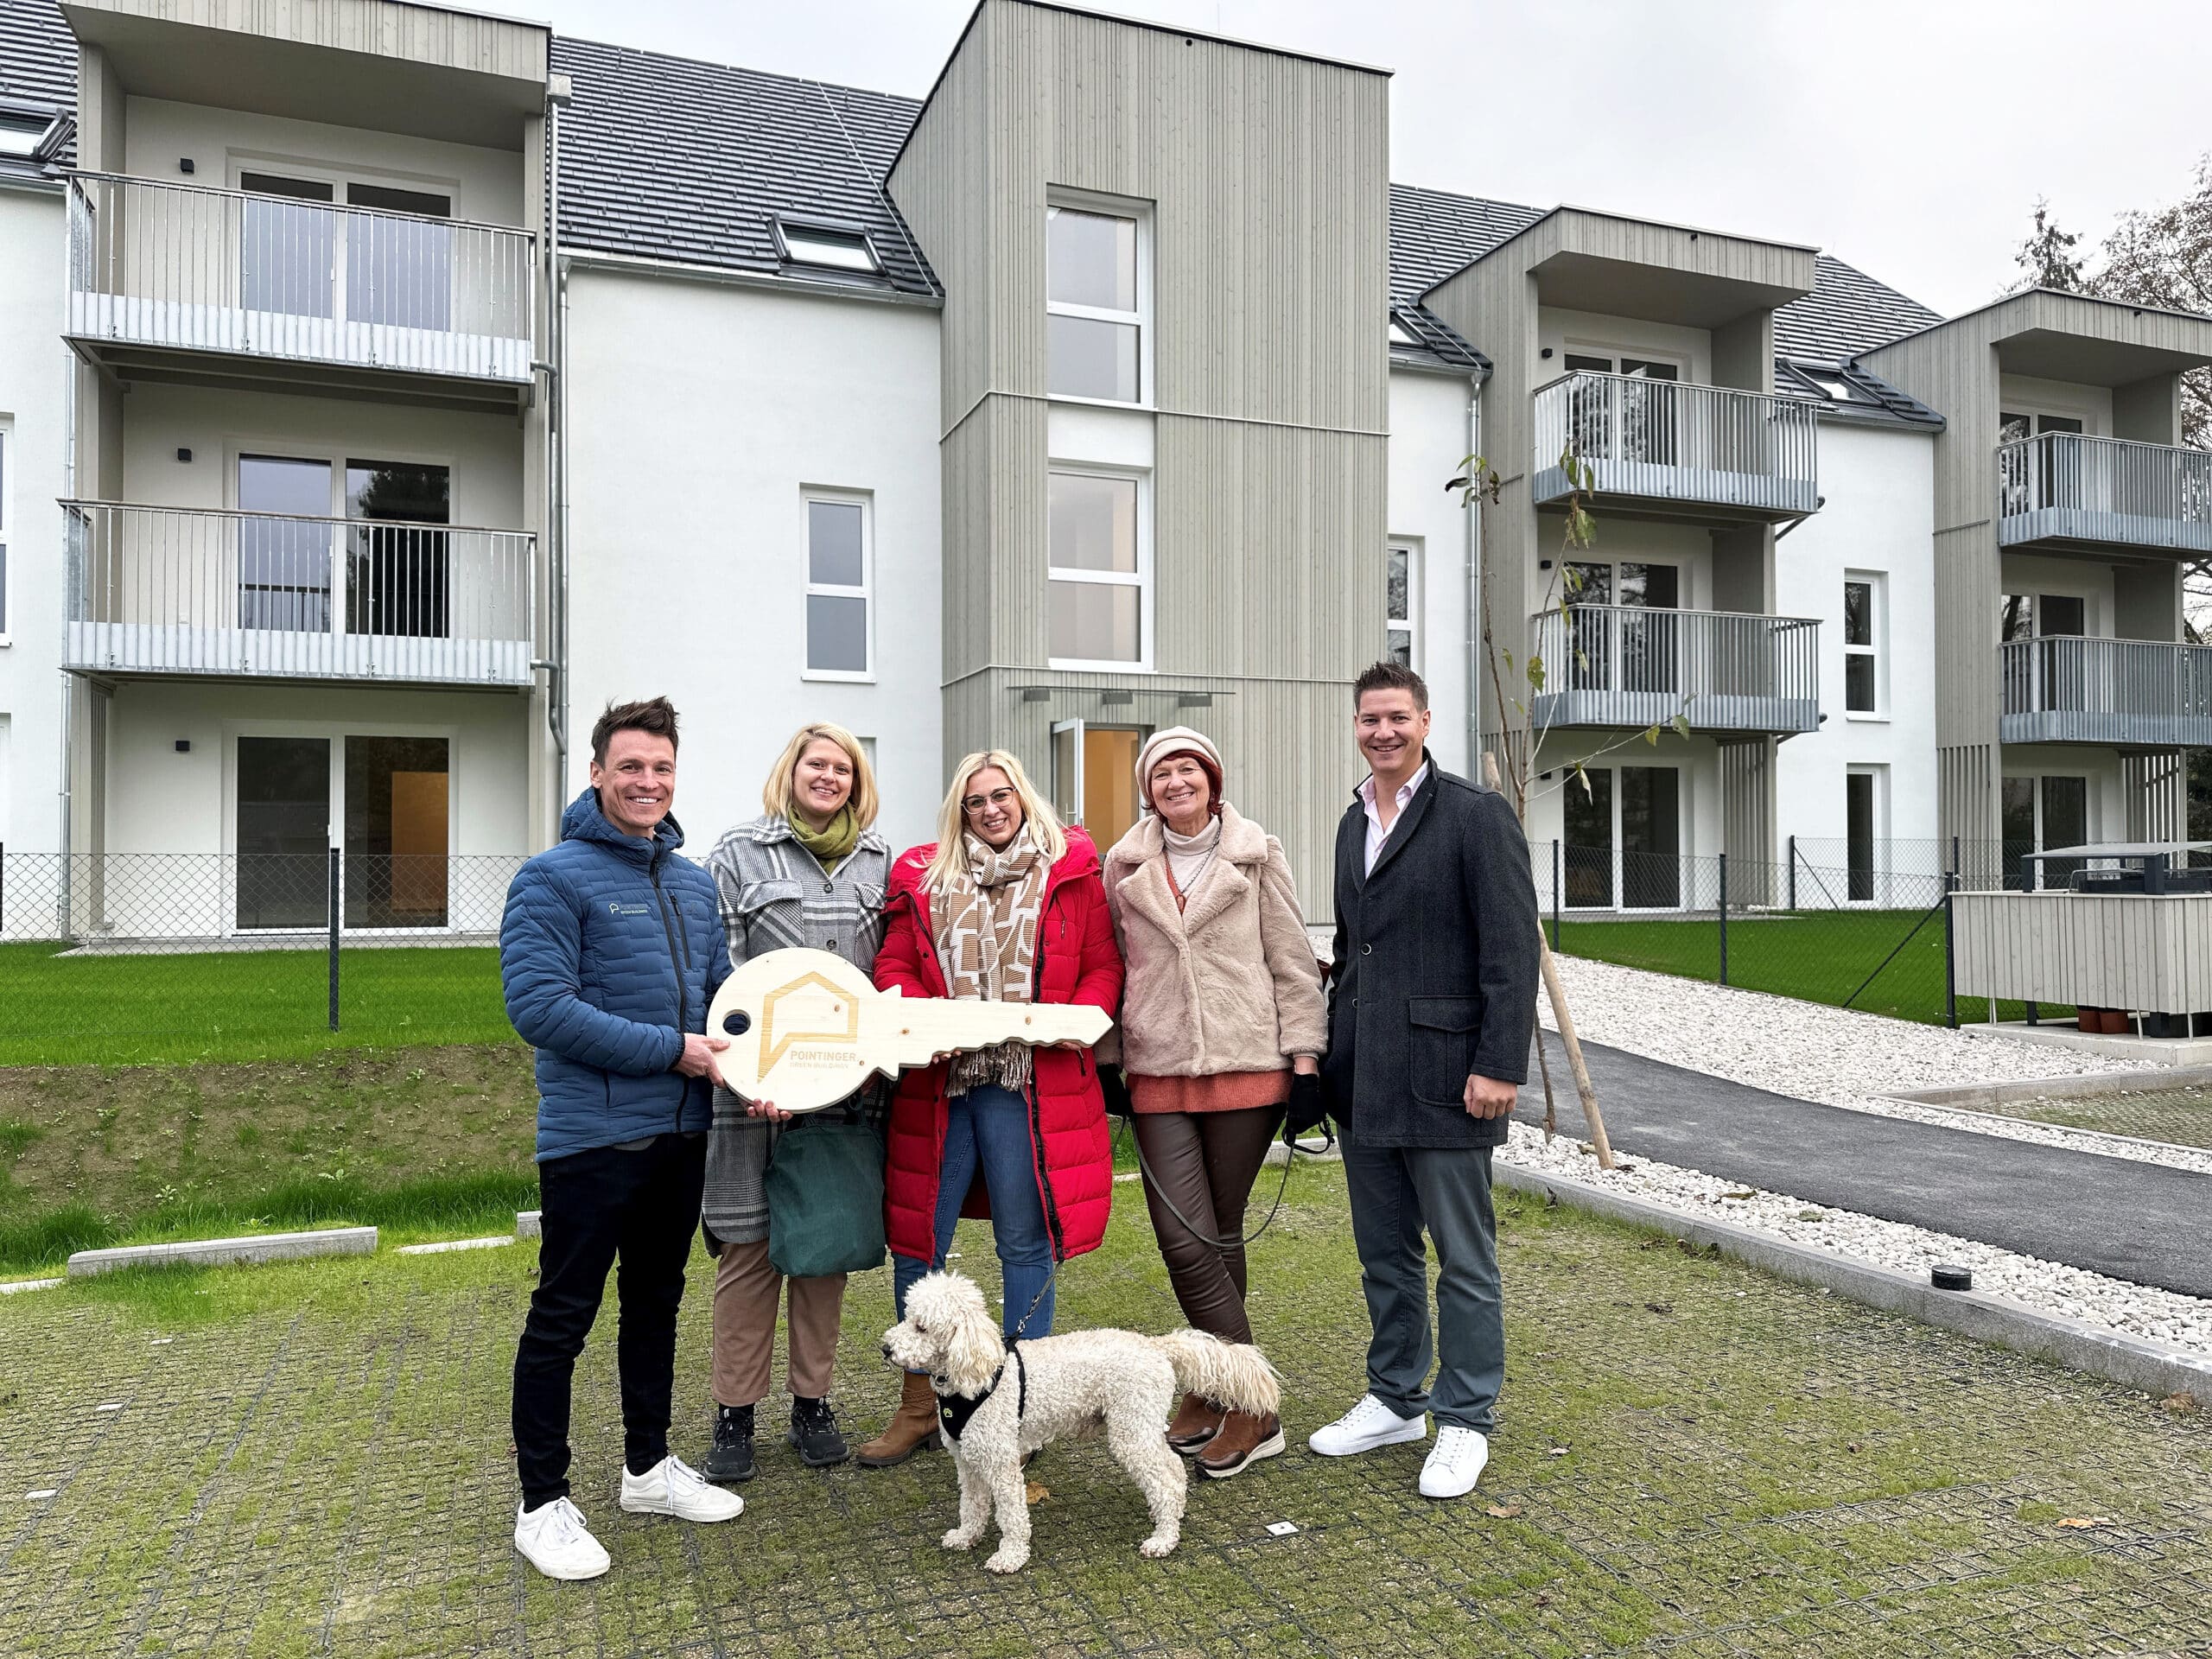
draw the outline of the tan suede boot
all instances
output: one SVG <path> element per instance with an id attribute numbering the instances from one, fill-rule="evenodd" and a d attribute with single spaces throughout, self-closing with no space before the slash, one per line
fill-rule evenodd
<path id="1" fill-rule="evenodd" d="M 902 1463 L 918 1451 L 941 1444 L 937 1397 L 925 1374 L 905 1373 L 900 1404 L 881 1434 L 858 1448 L 854 1458 L 863 1467 L 887 1467 Z"/>
<path id="2" fill-rule="evenodd" d="M 1253 1461 L 1281 1454 L 1285 1449 L 1285 1441 L 1278 1418 L 1231 1411 L 1224 1420 L 1221 1432 L 1198 1459 L 1198 1468 L 1210 1478 L 1224 1478 L 1236 1475 Z"/>
<path id="3" fill-rule="evenodd" d="M 1193 1456 L 1212 1440 L 1221 1429 L 1225 1410 L 1196 1394 L 1185 1393 L 1166 1433 L 1170 1447 L 1183 1456 Z"/>

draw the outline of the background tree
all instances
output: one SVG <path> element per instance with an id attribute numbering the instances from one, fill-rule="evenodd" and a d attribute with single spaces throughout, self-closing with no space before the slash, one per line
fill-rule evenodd
<path id="1" fill-rule="evenodd" d="M 2123 213 L 2092 256 L 2075 256 L 2071 251 L 2082 238 L 2060 230 L 2042 198 L 2036 203 L 2032 232 L 2016 251 L 2016 261 L 2025 275 L 2021 286 L 2042 285 L 2144 305 L 2212 315 L 2212 153 L 2200 158 L 2189 191 L 2176 203 Z M 2198 448 L 2212 448 L 2212 370 L 2184 373 L 2181 381 L 2182 442 Z M 2185 606 L 2200 635 L 2212 632 L 2212 559 L 2190 561 L 2184 569 Z"/>

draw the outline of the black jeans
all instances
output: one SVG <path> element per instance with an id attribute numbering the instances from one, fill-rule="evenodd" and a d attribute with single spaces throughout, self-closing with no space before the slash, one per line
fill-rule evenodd
<path id="1" fill-rule="evenodd" d="M 685 1264 L 699 1217 L 705 1164 L 706 1136 L 664 1134 L 639 1151 L 596 1148 L 539 1164 L 542 1226 L 538 1281 L 518 1347 L 513 1377 L 512 1432 L 525 1508 L 534 1508 L 569 1494 L 570 1387 L 575 1366 L 600 1308 L 610 1268 L 616 1268 L 619 1309 L 618 1358 L 627 1467 L 641 1474 L 667 1455 L 677 1332 Z"/>

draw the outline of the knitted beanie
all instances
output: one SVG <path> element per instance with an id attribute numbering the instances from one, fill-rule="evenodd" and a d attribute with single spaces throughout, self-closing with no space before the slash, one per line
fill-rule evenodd
<path id="1" fill-rule="evenodd" d="M 1224 804 L 1224 768 L 1220 755 L 1211 741 L 1191 728 L 1174 727 L 1154 733 L 1141 747 L 1135 763 L 1135 781 L 1141 813 L 1155 813 L 1149 790 L 1149 773 L 1159 762 L 1175 754 L 1187 753 L 1197 760 L 1210 783 L 1210 812 L 1218 817 Z"/>

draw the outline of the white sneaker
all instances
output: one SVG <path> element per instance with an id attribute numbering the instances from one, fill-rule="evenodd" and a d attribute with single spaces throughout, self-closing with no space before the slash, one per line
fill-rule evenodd
<path id="1" fill-rule="evenodd" d="M 1344 1416 L 1316 1431 L 1309 1437 L 1309 1448 L 1318 1454 L 1334 1457 L 1352 1455 L 1389 1446 L 1424 1440 L 1428 1431 L 1426 1413 L 1409 1418 L 1402 1417 L 1370 1393 L 1366 1395 Z"/>
<path id="2" fill-rule="evenodd" d="M 681 1459 L 671 1454 L 640 1477 L 624 1471 L 619 1503 L 627 1512 L 665 1516 L 697 1522 L 717 1522 L 737 1517 L 745 1507 L 741 1497 L 710 1484 Z"/>
<path id="3" fill-rule="evenodd" d="M 608 1572 L 610 1561 L 607 1553 L 587 1529 L 583 1516 L 569 1498 L 565 1496 L 532 1510 L 518 1509 L 515 1533 L 516 1548 L 545 1576 L 560 1580 L 581 1580 L 596 1578 Z"/>
<path id="4" fill-rule="evenodd" d="M 1433 1498 L 1457 1498 L 1473 1490 L 1488 1459 L 1488 1438 L 1478 1431 L 1451 1425 L 1440 1425 L 1435 1444 L 1427 1458 L 1418 1486 L 1421 1495 Z"/>

